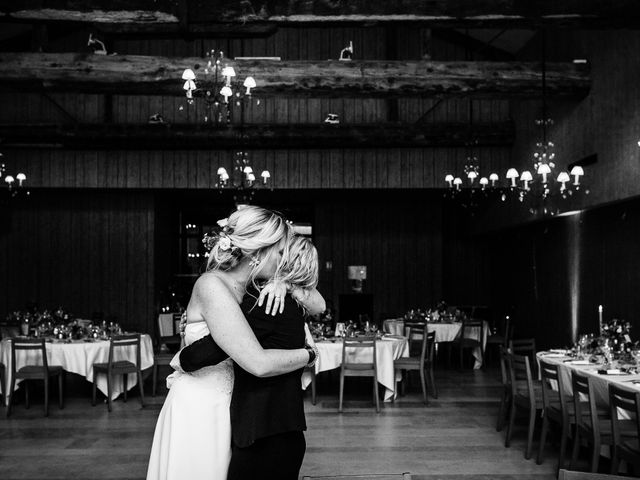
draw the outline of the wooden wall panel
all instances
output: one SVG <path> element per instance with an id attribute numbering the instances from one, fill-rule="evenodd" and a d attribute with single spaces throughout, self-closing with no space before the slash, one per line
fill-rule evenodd
<path id="1" fill-rule="evenodd" d="M 635 199 L 614 205 L 591 210 L 583 213 L 510 229 L 487 239 L 491 247 L 490 259 L 492 292 L 488 295 L 499 312 L 512 312 L 517 323 L 516 334 L 520 337 L 537 337 L 540 347 L 570 345 L 575 334 L 597 332 L 597 305 L 604 305 L 606 320 L 615 317 L 630 321 L 634 329 L 631 337 L 636 341 L 639 337 L 640 321 L 637 315 L 640 305 L 637 289 L 640 284 L 640 253 L 637 248 L 637 239 L 640 234 L 640 200 Z"/>
<path id="2" fill-rule="evenodd" d="M 61 306 L 83 318 L 89 318 L 94 310 L 117 316 L 125 328 L 153 332 L 154 294 L 154 198 L 148 193 L 67 191 L 63 192 L 50 191 L 43 195 L 35 195 L 28 201 L 11 204 L 8 233 L 0 235 L 0 268 L 3 290 L 1 310 L 7 312 L 24 308 L 28 302 L 35 302 L 42 308 L 52 309 Z"/>
<path id="3" fill-rule="evenodd" d="M 317 202 L 315 208 L 314 239 L 320 255 L 321 273 L 320 291 L 337 306 L 339 294 L 350 293 L 350 286 L 347 277 L 347 266 L 365 264 L 368 268 L 364 291 L 374 295 L 374 315 L 376 320 L 384 316 L 400 315 L 412 308 L 429 306 L 442 299 L 442 251 L 443 239 L 441 211 L 441 200 L 438 195 L 406 192 L 395 194 L 390 192 L 382 195 L 369 192 L 359 194 L 335 193 Z M 326 268 L 327 260 L 334 266 L 329 272 Z"/>

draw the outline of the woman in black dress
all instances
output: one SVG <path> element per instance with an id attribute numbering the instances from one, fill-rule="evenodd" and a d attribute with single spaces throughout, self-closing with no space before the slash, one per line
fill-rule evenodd
<path id="1" fill-rule="evenodd" d="M 272 478 L 297 480 L 306 447 L 303 431 L 306 430 L 301 383 L 301 370 L 267 378 L 259 378 L 234 365 L 235 379 L 231 403 L 232 453 L 227 480 L 241 480 L 257 478 Z M 312 314 L 322 313 L 325 307 L 324 300 L 315 288 L 318 280 L 318 264 L 317 251 L 310 241 L 303 237 L 296 237 L 292 240 L 284 261 L 281 278 L 263 289 L 256 306 L 257 291 L 247 293 L 241 306 L 249 324 L 263 348 L 295 349 L 305 347 L 305 312 L 300 303 L 307 306 Z M 209 335 L 185 348 L 180 355 L 181 367 L 188 372 L 217 363 L 225 358 Z M 278 316 L 271 314 L 261 308 L 262 301 L 270 295 L 275 299 L 283 298 Z M 312 350 L 309 357 L 316 357 L 317 351 Z"/>

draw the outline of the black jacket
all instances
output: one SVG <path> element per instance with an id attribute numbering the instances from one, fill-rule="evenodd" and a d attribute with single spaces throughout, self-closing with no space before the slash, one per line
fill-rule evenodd
<path id="1" fill-rule="evenodd" d="M 301 383 L 302 369 L 282 375 L 265 378 L 256 377 L 234 364 L 235 379 L 231 403 L 231 421 L 233 442 L 240 447 L 250 446 L 257 439 L 285 432 L 306 430 Z M 294 349 L 303 348 L 305 343 L 303 311 L 288 294 L 285 298 L 285 312 L 274 316 L 264 313 L 264 307 L 255 306 L 255 298 L 250 295 L 245 295 L 241 307 L 262 348 Z M 214 365 L 229 357 L 208 335 L 183 349 L 180 355 L 181 366 L 186 372 L 194 371 L 205 366 Z"/>

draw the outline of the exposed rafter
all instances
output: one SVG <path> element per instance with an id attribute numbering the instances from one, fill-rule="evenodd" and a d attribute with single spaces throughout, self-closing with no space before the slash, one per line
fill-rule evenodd
<path id="1" fill-rule="evenodd" d="M 186 3 L 188 11 L 197 12 L 187 23 L 209 24 L 214 29 L 216 24 L 232 23 L 245 25 L 259 23 L 292 26 L 305 26 L 311 24 L 369 24 L 395 22 L 421 23 L 435 27 L 468 27 L 515 28 L 549 26 L 640 28 L 640 16 L 636 0 L 561 0 L 545 2 L 488 0 L 405 0 L 399 3 L 386 0 L 345 0 L 338 2 L 327 0 L 312 0 L 301 2 L 286 0 L 248 0 L 240 2 L 209 2 L 201 0 L 183 0 L 179 2 L 164 0 L 133 0 L 127 1 L 91 0 L 84 2 L 69 0 L 52 0 L 47 2 L 47 8 L 35 8 L 33 2 L 26 0 L 15 0 L 4 8 L 4 21 L 53 21 L 142 25 L 178 25 Z"/>
<path id="2" fill-rule="evenodd" d="M 130 150 L 141 149 L 183 150 L 222 149 L 264 149 L 383 148 L 400 147 L 413 148 L 466 146 L 472 137 L 476 146 L 511 146 L 514 138 L 514 125 L 510 122 L 488 124 L 477 124 L 470 130 L 468 124 L 450 123 L 428 124 L 420 126 L 396 123 L 392 124 L 348 125 L 271 125 L 257 124 L 216 128 L 206 126 L 166 124 L 119 125 L 99 124 L 65 125 L 0 125 L 0 136 L 2 148 L 52 148 L 105 150 L 122 149 Z"/>
<path id="3" fill-rule="evenodd" d="M 242 75 L 257 78 L 259 96 L 297 97 L 426 97 L 460 95 L 519 97 L 540 96 L 541 64 L 518 62 L 450 62 L 407 61 L 300 61 L 282 62 L 264 61 L 228 61 Z M 34 90 L 80 91 L 98 93 L 141 93 L 155 95 L 183 95 L 181 73 L 187 67 L 195 67 L 197 76 L 205 61 L 199 58 L 175 58 L 127 55 L 106 56 L 90 54 L 0 53 L 0 88 L 13 88 L 21 91 Z M 580 98 L 588 93 L 590 81 L 587 66 L 568 63 L 551 63 L 546 66 L 547 94 Z"/>

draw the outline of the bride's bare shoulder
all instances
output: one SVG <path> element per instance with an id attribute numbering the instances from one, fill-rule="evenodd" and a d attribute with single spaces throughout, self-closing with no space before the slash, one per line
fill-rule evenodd
<path id="1" fill-rule="evenodd" d="M 193 293 L 195 296 L 200 298 L 204 297 L 209 298 L 219 296 L 223 298 L 232 295 L 223 279 L 218 274 L 212 273 L 203 273 L 197 280 L 194 286 Z"/>

